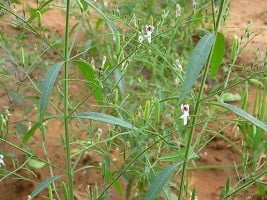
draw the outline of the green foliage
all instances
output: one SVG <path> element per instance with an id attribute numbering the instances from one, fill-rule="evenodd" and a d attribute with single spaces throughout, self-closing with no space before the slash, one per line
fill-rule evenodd
<path id="1" fill-rule="evenodd" d="M 259 125 L 252 122 L 253 124 L 249 123 L 245 121 L 241 121 L 239 122 L 239 126 L 240 130 L 244 136 L 246 143 L 251 149 L 253 153 L 254 160 L 256 160 L 259 158 L 263 151 L 267 149 L 267 143 L 265 140 L 265 135 L 267 130 L 266 117 L 266 108 L 265 93 L 265 89 L 259 88 L 261 89 L 257 89 L 257 95 L 254 104 L 253 114 L 258 116 L 259 120 L 261 120 Z M 242 107 L 246 112 L 248 109 L 248 92 L 249 88 L 247 83 L 246 86 L 242 101 Z"/>
<path id="2" fill-rule="evenodd" d="M 211 77 L 214 77 L 218 71 L 219 70 L 219 66 L 221 65 L 223 57 L 225 53 L 225 42 L 224 35 L 222 33 L 218 32 L 216 35 L 216 40 L 214 46 L 213 52 L 212 53 L 211 62 L 211 66 L 210 71 Z"/>
<path id="3" fill-rule="evenodd" d="M 228 109 L 235 113 L 241 117 L 247 120 L 258 127 L 264 130 L 265 131 L 267 131 L 267 124 L 266 124 L 263 122 L 259 120 L 243 110 L 235 106 L 225 103 L 217 103 L 214 105 L 218 105 Z"/>
<path id="4" fill-rule="evenodd" d="M 59 177 L 60 176 L 53 176 L 55 177 L 51 177 L 43 181 L 39 184 L 36 187 L 33 191 L 30 196 L 31 196 L 31 199 L 33 199 L 40 193 L 45 189 L 52 183 L 56 181 Z"/>
<path id="5" fill-rule="evenodd" d="M 211 50 L 215 39 L 215 35 L 214 33 L 210 33 L 201 38 L 196 47 L 194 49 L 190 57 L 189 61 L 189 65 L 186 71 L 186 74 L 181 94 L 179 98 L 179 102 L 182 102 L 186 97 L 189 93 L 193 85 L 196 81 L 202 69 L 206 63 Z"/>
<path id="6" fill-rule="evenodd" d="M 39 110 L 40 108 L 39 115 L 39 122 L 42 122 L 46 112 L 49 101 L 50 94 L 52 93 L 54 86 L 55 83 L 60 70 L 62 67 L 62 63 L 57 63 L 50 68 L 42 82 L 41 96 Z"/>
<path id="7" fill-rule="evenodd" d="M 171 176 L 181 163 L 177 163 L 169 166 L 165 168 L 156 175 L 151 181 L 150 187 L 149 188 L 144 197 L 144 200 L 153 200 L 157 197 L 164 186 L 169 180 L 171 177 Z"/>
<path id="8" fill-rule="evenodd" d="M 88 81 L 88 85 L 96 99 L 100 104 L 103 100 L 102 87 L 103 87 L 101 83 L 97 78 L 93 69 L 90 65 L 90 64 L 82 60 L 76 61 L 75 60 L 71 62 L 75 65 L 77 65 L 80 70 L 82 74 L 86 79 Z"/>
<path id="9" fill-rule="evenodd" d="M 73 118 L 82 119 L 90 119 L 94 120 L 108 123 L 121 126 L 121 127 L 125 127 L 125 128 L 137 130 L 138 129 L 131 124 L 119 118 L 108 115 L 102 113 L 92 112 L 83 112 L 85 113 L 80 113 L 74 116 L 73 117 Z"/>
<path id="10" fill-rule="evenodd" d="M 36 123 L 31 127 L 29 131 L 24 134 L 22 140 L 22 144 L 23 144 L 27 143 L 34 134 L 37 129 L 42 125 L 42 122 L 38 122 Z"/>

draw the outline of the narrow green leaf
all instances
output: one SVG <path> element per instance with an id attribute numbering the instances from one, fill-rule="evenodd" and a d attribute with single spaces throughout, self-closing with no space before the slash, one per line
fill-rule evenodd
<path id="1" fill-rule="evenodd" d="M 151 180 L 151 184 L 148 190 L 145 195 L 144 200 L 153 200 L 157 197 L 164 186 L 171 177 L 171 176 L 173 173 L 181 163 L 177 163 L 179 164 L 174 164 L 169 166 L 165 168 L 161 171 Z"/>
<path id="2" fill-rule="evenodd" d="M 42 124 L 44 122 L 50 119 L 58 119 L 62 117 L 57 115 L 53 115 L 51 116 L 47 117 L 49 118 L 44 119 L 41 121 L 37 122 L 32 126 L 28 132 L 24 133 L 21 143 L 24 144 L 28 142 L 35 132 Z"/>
<path id="3" fill-rule="evenodd" d="M 172 153 L 166 156 L 159 157 L 158 159 L 159 161 L 172 162 L 183 161 L 185 152 L 185 148 L 180 150 L 182 151 L 178 153 L 180 153 L 181 154 L 173 153 Z M 189 161 L 191 160 L 195 160 L 199 158 L 199 156 L 194 152 L 190 151 L 190 154 L 188 159 Z"/>
<path id="4" fill-rule="evenodd" d="M 108 115 L 102 113 L 94 112 L 83 112 L 73 117 L 73 118 L 88 119 L 99 121 L 100 121 L 112 124 L 131 129 L 138 129 L 135 127 L 131 124 L 119 118 Z"/>
<path id="5" fill-rule="evenodd" d="M 59 176 L 52 176 L 54 177 L 50 177 L 50 178 L 43 181 L 37 186 L 31 194 L 30 197 L 31 195 L 31 199 L 33 199 L 35 197 L 46 188 L 53 182 L 59 178 Z"/>
<path id="6" fill-rule="evenodd" d="M 102 89 L 102 85 L 100 81 L 96 78 L 95 73 L 95 72 L 89 63 L 86 62 L 82 60 L 76 60 L 72 61 L 73 64 L 78 66 L 81 72 L 85 78 L 88 82 L 88 85 L 92 91 L 93 94 L 98 102 L 101 103 L 103 99 Z"/>
<path id="7" fill-rule="evenodd" d="M 29 141 L 29 140 L 33 135 L 37 129 L 38 128 L 39 128 L 42 123 L 43 122 L 38 122 L 36 123 L 35 123 L 27 133 L 25 133 L 22 139 L 22 144 L 24 144 Z"/>
<path id="8" fill-rule="evenodd" d="M 218 71 L 222 61 L 225 51 L 225 42 L 224 35 L 222 33 L 218 32 L 217 34 L 216 41 L 214 45 L 214 48 L 212 53 L 211 62 L 211 66 L 210 71 L 211 77 L 214 77 Z"/>
<path id="9" fill-rule="evenodd" d="M 201 70 L 207 61 L 209 55 L 213 44 L 215 39 L 215 35 L 214 33 L 210 33 L 202 37 L 193 51 L 190 57 L 189 61 L 189 65 L 186 71 L 185 79 L 184 82 L 179 100 L 179 102 L 183 101 L 189 93 L 193 85 L 196 81 Z"/>
<path id="10" fill-rule="evenodd" d="M 62 66 L 62 63 L 58 63 L 54 65 L 53 65 L 49 71 L 47 73 L 42 83 L 41 96 L 40 102 L 40 106 L 39 121 L 41 122 L 43 120 L 45 113 L 46 112 L 49 101 L 49 97 L 52 91 L 57 77 L 60 70 Z"/>
<path id="11" fill-rule="evenodd" d="M 196 192 L 195 188 L 194 188 L 191 195 L 191 199 L 189 200 L 195 200 L 196 198 Z"/>
<path id="12" fill-rule="evenodd" d="M 263 130 L 267 131 L 267 124 L 264 123 L 251 115 L 243 110 L 235 106 L 225 103 L 215 103 L 215 105 L 218 105 L 228 109 L 235 113 L 241 117 L 249 121 L 258 127 L 263 129 Z"/>

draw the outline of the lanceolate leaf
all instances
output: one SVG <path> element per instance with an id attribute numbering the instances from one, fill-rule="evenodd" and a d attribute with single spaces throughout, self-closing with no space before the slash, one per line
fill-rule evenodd
<path id="1" fill-rule="evenodd" d="M 151 184 L 148 190 L 145 195 L 144 200 L 153 200 L 157 197 L 164 186 L 168 181 L 173 173 L 181 163 L 177 163 L 179 164 L 174 164 L 169 166 L 165 168 L 160 172 L 151 180 Z"/>
<path id="2" fill-rule="evenodd" d="M 37 129 L 38 128 L 39 128 L 42 123 L 43 122 L 38 122 L 34 124 L 27 133 L 25 133 L 22 139 L 22 143 L 24 144 L 29 141 L 29 140 L 33 135 Z"/>
<path id="3" fill-rule="evenodd" d="M 45 115 L 49 101 L 49 97 L 51 93 L 53 90 L 56 79 L 62 66 L 62 63 L 58 63 L 54 65 L 53 65 L 49 71 L 47 73 L 42 83 L 41 96 L 40 102 L 40 106 L 39 121 L 41 122 L 43 119 Z"/>
<path id="4" fill-rule="evenodd" d="M 98 102 L 101 103 L 103 99 L 102 89 L 102 85 L 100 81 L 96 78 L 95 73 L 95 72 L 91 66 L 91 65 L 86 62 L 82 60 L 72 61 L 73 64 L 78 66 L 81 72 L 88 82 L 88 86 L 89 86 L 93 94 Z"/>
<path id="5" fill-rule="evenodd" d="M 216 40 L 212 54 L 211 60 L 211 64 L 210 73 L 211 77 L 214 77 L 218 71 L 222 61 L 225 51 L 225 44 L 224 35 L 222 33 L 218 32 L 216 38 Z"/>
<path id="6" fill-rule="evenodd" d="M 31 195 L 31 199 L 33 199 L 35 197 L 41 192 L 45 189 L 53 182 L 59 178 L 59 176 L 53 176 L 55 177 L 50 177 L 50 178 L 43 181 L 37 186 L 31 194 L 30 197 Z"/>
<path id="7" fill-rule="evenodd" d="M 201 70 L 207 61 L 209 55 L 213 44 L 214 44 L 215 37 L 215 33 L 210 33 L 201 38 L 190 57 L 189 61 L 189 65 L 186 71 L 186 73 L 181 95 L 180 94 L 179 102 L 183 101 L 189 93 L 193 85 L 196 81 Z"/>
<path id="8" fill-rule="evenodd" d="M 230 110 L 238 115 L 243 118 L 249 121 L 258 127 L 263 129 L 263 130 L 267 131 L 267 124 L 264 123 L 251 115 L 243 110 L 235 106 L 225 103 L 215 103 L 215 105 L 218 105 L 226 108 Z"/>
<path id="9" fill-rule="evenodd" d="M 34 134 L 37 129 L 42 125 L 42 123 L 50 119 L 62 118 L 60 117 L 62 116 L 54 115 L 52 116 L 47 117 L 49 118 L 44 119 L 41 121 L 35 123 L 30 129 L 30 130 L 27 131 L 29 132 L 24 133 L 21 143 L 23 144 L 27 143 Z"/>
<path id="10" fill-rule="evenodd" d="M 102 113 L 94 112 L 84 112 L 79 114 L 78 114 L 72 118 L 89 119 L 99 121 L 100 121 L 112 124 L 131 129 L 138 129 L 131 124 L 119 118 L 108 115 Z"/>

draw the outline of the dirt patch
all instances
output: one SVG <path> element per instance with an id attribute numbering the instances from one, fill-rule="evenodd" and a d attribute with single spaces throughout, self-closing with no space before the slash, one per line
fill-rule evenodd
<path id="1" fill-rule="evenodd" d="M 265 58 L 267 50 L 267 13 L 266 9 L 267 5 L 267 1 L 263 0 L 231 0 L 230 14 L 226 24 L 226 28 L 224 31 L 227 38 L 231 40 L 235 34 L 239 37 L 244 34 L 247 27 L 248 20 L 252 21 L 251 22 L 250 35 L 251 39 L 253 37 L 251 41 L 242 52 L 240 60 L 240 63 L 249 64 L 255 61 L 262 62 Z M 244 41 L 247 41 L 245 37 Z"/>

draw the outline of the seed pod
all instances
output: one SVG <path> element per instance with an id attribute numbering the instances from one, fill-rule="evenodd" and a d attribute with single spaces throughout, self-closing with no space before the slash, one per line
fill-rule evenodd
<path id="1" fill-rule="evenodd" d="M 41 27 L 41 23 L 42 19 L 41 13 L 38 9 L 36 12 L 38 24 L 39 27 Z"/>
<path id="2" fill-rule="evenodd" d="M 24 49 L 25 48 L 21 47 L 20 52 L 21 62 L 24 67 L 25 65 L 25 56 Z"/>
<path id="3" fill-rule="evenodd" d="M 147 121 L 148 120 L 150 116 L 151 106 L 151 101 L 149 100 L 147 100 L 145 106 L 143 117 L 144 121 Z"/>
<path id="4" fill-rule="evenodd" d="M 155 116 L 154 121 L 155 125 L 157 125 L 161 122 L 160 121 L 161 108 L 159 100 L 157 99 L 154 104 L 155 110 Z"/>
<path id="5" fill-rule="evenodd" d="M 116 32 L 116 51 L 117 57 L 120 53 L 121 44 L 120 40 L 120 36 L 119 32 Z"/>
<path id="6" fill-rule="evenodd" d="M 234 39 L 231 49 L 231 60 L 234 61 L 235 61 L 240 51 L 240 47 L 241 41 L 235 34 Z"/>

